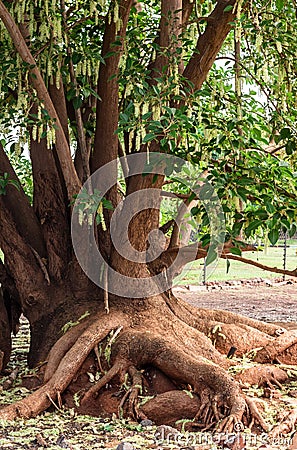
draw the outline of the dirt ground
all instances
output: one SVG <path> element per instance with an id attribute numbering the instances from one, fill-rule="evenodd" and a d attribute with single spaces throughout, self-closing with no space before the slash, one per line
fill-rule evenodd
<path id="1" fill-rule="evenodd" d="M 179 297 L 183 298 L 193 305 L 200 307 L 211 309 L 222 309 L 230 311 L 268 322 L 284 323 L 289 328 L 297 328 L 297 279 L 291 279 L 284 281 L 278 280 L 274 281 L 262 279 L 235 281 L 220 283 L 212 283 L 205 286 L 178 286 L 174 288 L 174 293 Z"/>

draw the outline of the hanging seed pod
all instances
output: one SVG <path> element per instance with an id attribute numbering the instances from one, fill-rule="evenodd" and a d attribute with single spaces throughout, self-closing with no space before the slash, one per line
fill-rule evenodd
<path id="1" fill-rule="evenodd" d="M 113 19 L 114 23 L 117 23 L 119 19 L 119 6 L 117 1 L 116 1 L 114 6 L 113 15 Z"/>
<path id="2" fill-rule="evenodd" d="M 157 121 L 160 119 L 160 112 L 161 114 L 160 105 L 158 104 L 154 105 L 153 104 L 152 111 L 152 120 Z"/>
<path id="3" fill-rule="evenodd" d="M 32 128 L 32 140 L 35 141 L 37 140 L 37 125 L 34 124 Z"/>
<path id="4" fill-rule="evenodd" d="M 119 18 L 116 23 L 116 32 L 119 32 L 122 26 L 122 22 L 121 18 Z"/>
<path id="5" fill-rule="evenodd" d="M 135 146 L 137 151 L 138 149 L 139 151 L 141 144 L 141 137 L 140 133 L 137 132 Z"/>

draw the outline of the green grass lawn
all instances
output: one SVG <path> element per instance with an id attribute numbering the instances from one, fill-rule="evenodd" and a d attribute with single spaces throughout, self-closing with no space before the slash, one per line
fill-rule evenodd
<path id="1" fill-rule="evenodd" d="M 222 281 L 238 279 L 247 279 L 259 277 L 268 278 L 273 278 L 280 277 L 283 275 L 261 270 L 256 267 L 239 262 L 230 260 L 230 267 L 227 274 L 227 264 L 226 260 L 221 259 L 216 263 L 212 264 L 206 268 L 207 272 L 206 281 Z M 243 253 L 243 257 L 247 258 L 272 267 L 283 268 L 284 249 L 281 247 L 269 247 L 263 251 L 253 252 L 249 252 Z M 180 285 L 189 284 L 201 284 L 203 281 L 203 260 L 199 260 L 187 265 L 181 275 L 175 279 L 175 283 Z M 287 248 L 286 269 L 295 269 L 297 266 L 297 241 L 295 243 Z"/>

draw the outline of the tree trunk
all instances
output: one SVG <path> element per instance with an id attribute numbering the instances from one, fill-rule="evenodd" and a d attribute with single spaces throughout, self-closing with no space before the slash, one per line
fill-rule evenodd
<path id="1" fill-rule="evenodd" d="M 8 314 L 5 305 L 2 290 L 0 286 L 0 372 L 5 368 L 10 358 L 11 348 L 11 328 L 9 325 Z"/>

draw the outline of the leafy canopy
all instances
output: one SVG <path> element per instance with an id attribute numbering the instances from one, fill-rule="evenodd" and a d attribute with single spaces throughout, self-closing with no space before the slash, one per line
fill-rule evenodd
<path id="1" fill-rule="evenodd" d="M 207 18 L 216 2 L 209 0 L 195 2 L 193 12 L 180 37 L 173 40 L 167 49 L 162 49 L 167 58 L 168 66 L 156 79 L 149 67 L 159 49 L 157 38 L 160 15 L 160 1 L 150 0 L 132 8 L 122 53 L 118 79 L 120 95 L 119 103 L 120 109 L 117 134 L 126 153 L 138 151 L 143 143 L 149 145 L 155 140 L 159 139 L 162 151 L 175 154 L 192 162 L 216 187 L 224 208 L 229 235 L 235 240 L 239 237 L 252 238 L 256 236 L 269 239 L 274 245 L 282 228 L 292 235 L 296 232 L 296 144 L 297 140 L 296 119 L 296 79 L 297 26 L 295 2 L 291 0 L 239 1 L 237 17 L 213 68 L 201 89 L 193 93 L 191 84 L 184 79 L 178 69 L 180 64 L 186 65 L 195 48 L 197 38 L 205 29 Z M 25 26 L 28 44 L 47 86 L 54 84 L 59 88 L 63 81 L 68 108 L 86 112 L 84 123 L 85 133 L 92 146 L 95 130 L 95 102 L 98 97 L 96 93 L 99 67 L 119 49 L 121 42 L 116 39 L 110 52 L 102 59 L 102 44 L 106 20 L 115 23 L 120 30 L 119 6 L 117 1 L 58 1 L 22 0 L 6 3 L 17 24 Z M 17 142 L 11 147 L 10 154 L 16 166 L 18 157 L 30 143 L 30 139 L 47 139 L 48 147 L 55 144 L 55 124 L 31 85 L 28 65 L 21 61 L 4 26 L 0 22 L 0 130 L 9 148 L 10 136 L 17 134 Z M 191 212 L 207 234 L 208 220 L 202 205 L 197 205 Z M 75 121 L 70 113 L 69 122 L 73 150 L 77 145 L 78 134 Z M 20 179 L 32 193 L 30 177 L 26 175 Z M 183 189 L 174 179 L 169 188 L 175 192 Z M 38 104 L 37 113 L 32 113 L 32 103 Z M 74 70 L 75 83 L 71 74 L 71 66 Z M 168 218 L 168 211 L 164 211 L 164 220 Z"/>

